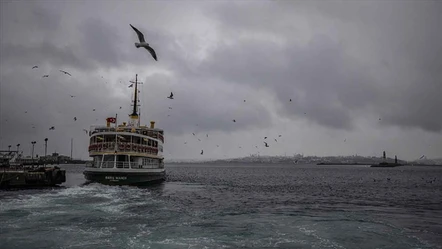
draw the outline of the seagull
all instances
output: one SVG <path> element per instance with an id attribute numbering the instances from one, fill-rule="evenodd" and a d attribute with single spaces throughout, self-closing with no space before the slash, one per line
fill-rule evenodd
<path id="1" fill-rule="evenodd" d="M 199 139 L 198 137 L 198 141 L 202 141 Z"/>
<path id="2" fill-rule="evenodd" d="M 292 99 L 288 100 L 291 102 L 292 102 Z"/>
<path id="3" fill-rule="evenodd" d="M 92 110 L 95 111 L 95 109 Z"/>
<path id="4" fill-rule="evenodd" d="M 71 74 L 65 71 L 61 70 L 58 70 L 61 72 L 67 75 L 72 76 Z"/>
<path id="5" fill-rule="evenodd" d="M 236 122 L 236 120 L 234 119 L 231 121 Z"/>
<path id="6" fill-rule="evenodd" d="M 71 98 L 76 97 L 74 95 L 70 95 Z"/>
<path id="7" fill-rule="evenodd" d="M 172 91 L 169 97 L 166 98 L 173 99 L 173 93 Z"/>
<path id="8" fill-rule="evenodd" d="M 50 130 L 55 130 L 55 127 L 53 126 L 48 129 Z"/>
<path id="9" fill-rule="evenodd" d="M 78 120 L 76 119 L 78 118 L 74 117 L 74 121 Z"/>
<path id="10" fill-rule="evenodd" d="M 246 102 L 246 100 L 243 101 Z"/>
<path id="11" fill-rule="evenodd" d="M 264 141 L 265 147 L 269 147 L 267 143 L 265 142 Z"/>
<path id="12" fill-rule="evenodd" d="M 120 109 L 122 109 L 121 105 L 119 108 Z"/>
<path id="13" fill-rule="evenodd" d="M 127 87 L 129 88 L 133 87 L 133 84 L 131 84 Z"/>
<path id="14" fill-rule="evenodd" d="M 277 141 L 277 139 L 273 139 L 275 140 L 276 143 Z"/>
<path id="15" fill-rule="evenodd" d="M 49 75 L 44 75 L 43 78 L 45 77 L 49 77 Z"/>
<path id="16" fill-rule="evenodd" d="M 82 130 L 85 131 L 86 134 L 88 134 L 88 131 L 85 129 Z"/>
<path id="17" fill-rule="evenodd" d="M 203 155 L 203 151 L 202 149 L 200 154 Z"/>
<path id="18" fill-rule="evenodd" d="M 33 66 L 32 69 L 38 68 L 38 66 Z"/>
<path id="19" fill-rule="evenodd" d="M 172 107 L 169 107 L 169 109 L 172 109 Z"/>
<path id="20" fill-rule="evenodd" d="M 130 24 L 130 25 L 134 30 L 137 34 L 138 37 L 140 41 L 140 43 L 135 43 L 135 46 L 138 48 L 143 47 L 149 51 L 153 58 L 157 61 L 157 57 L 155 52 L 153 48 L 151 48 L 149 44 L 145 42 L 144 35 L 136 28 Z"/>
<path id="21" fill-rule="evenodd" d="M 281 137 L 283 135 L 280 135 L 277 137 Z"/>
<path id="22" fill-rule="evenodd" d="M 209 137 L 207 133 L 206 135 L 207 139 Z"/>
<path id="23" fill-rule="evenodd" d="M 194 137 L 195 135 L 195 133 L 191 133 L 193 134 Z"/>
<path id="24" fill-rule="evenodd" d="M 267 139 L 267 137 L 264 137 L 264 139 Z"/>

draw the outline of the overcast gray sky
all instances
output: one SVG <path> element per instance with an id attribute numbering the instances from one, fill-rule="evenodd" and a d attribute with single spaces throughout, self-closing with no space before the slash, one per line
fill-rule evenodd
<path id="1" fill-rule="evenodd" d="M 70 155 L 70 139 L 74 138 L 74 157 L 88 159 L 88 138 L 83 130 L 94 124 L 104 124 L 106 117 L 117 114 L 120 121 L 126 120 L 130 110 L 131 88 L 127 87 L 137 74 L 143 83 L 141 90 L 141 116 L 143 124 L 153 120 L 166 133 L 165 158 L 176 159 L 241 157 L 251 154 L 278 155 L 301 153 L 308 155 L 349 155 L 380 156 L 384 149 L 391 156 L 412 160 L 424 155 L 430 158 L 442 156 L 442 31 L 442 1 L 197 1 L 7 1 L 2 0 L 1 5 L 0 64 L 1 75 L 0 84 L 0 149 L 20 142 L 25 153 L 29 153 L 31 140 L 37 141 L 36 152 L 42 155 L 45 136 L 49 139 L 49 150 Z M 138 37 L 128 24 L 133 25 L 143 32 L 148 43 L 156 50 L 158 61 L 154 61 L 145 49 L 133 46 Z M 264 147 L 263 137 L 268 136 L 269 149 Z M 59 70 L 69 71 L 73 77 L 62 74 Z M 166 99 L 172 90 L 175 100 Z"/>

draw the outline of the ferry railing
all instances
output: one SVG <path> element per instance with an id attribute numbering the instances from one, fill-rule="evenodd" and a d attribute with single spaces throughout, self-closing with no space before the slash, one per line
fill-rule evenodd
<path id="1" fill-rule="evenodd" d="M 151 154 L 155 155 L 158 154 L 159 147 L 156 147 L 143 144 L 127 143 L 119 143 L 115 144 L 115 142 L 106 142 L 102 143 L 95 143 L 90 145 L 89 150 L 91 152 L 116 152 L 114 151 L 121 152 L 134 152 L 138 153 Z"/>
<path id="2" fill-rule="evenodd" d="M 114 161 L 106 161 L 108 162 L 103 162 L 101 168 L 113 168 L 114 166 Z"/>
<path id="3" fill-rule="evenodd" d="M 130 162 L 116 162 L 116 167 L 119 168 L 130 168 L 132 164 L 132 166 L 133 168 L 135 164 Z"/>

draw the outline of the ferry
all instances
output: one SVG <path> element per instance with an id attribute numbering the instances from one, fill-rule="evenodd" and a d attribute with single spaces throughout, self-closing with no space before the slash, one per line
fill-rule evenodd
<path id="1" fill-rule="evenodd" d="M 163 149 L 164 139 L 164 130 L 155 127 L 155 121 L 150 121 L 150 126 L 140 125 L 140 117 L 137 110 L 138 96 L 138 87 L 137 74 L 134 81 L 130 82 L 134 84 L 134 93 L 133 110 L 129 117 L 129 121 L 118 124 L 117 116 L 107 118 L 106 126 L 91 126 L 89 133 L 89 154 L 93 159 L 91 164 L 86 167 L 83 173 L 88 182 L 94 182 L 109 185 L 146 185 L 165 181 L 166 177 L 166 171 L 164 165 Z"/>

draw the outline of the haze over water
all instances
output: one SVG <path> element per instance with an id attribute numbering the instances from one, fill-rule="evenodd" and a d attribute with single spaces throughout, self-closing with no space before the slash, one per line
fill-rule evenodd
<path id="1" fill-rule="evenodd" d="M 275 165 L 254 164 L 206 165 L 167 165 L 168 181 L 163 184 L 146 188 L 105 186 L 98 184 L 84 185 L 83 166 L 66 166 L 68 179 L 62 188 L 40 190 L 0 191 L 0 220 L 1 224 L 0 247 L 5 249 L 12 248 L 441 248 L 442 240 L 442 182 L 440 178 L 442 171 L 441 167 L 404 167 L 377 169 L 361 166 Z"/>

